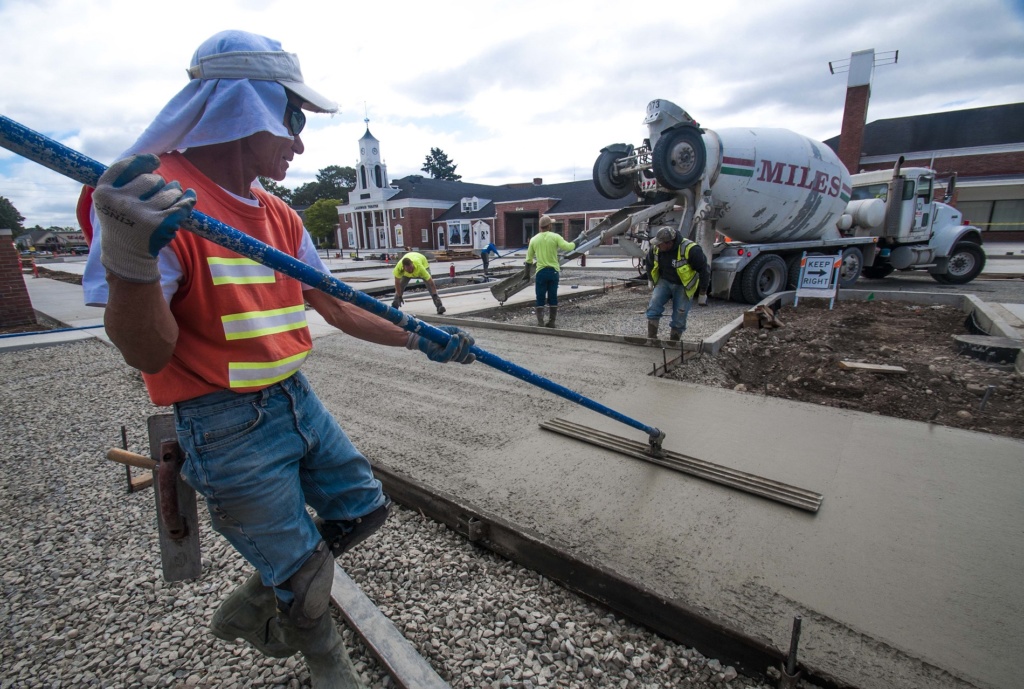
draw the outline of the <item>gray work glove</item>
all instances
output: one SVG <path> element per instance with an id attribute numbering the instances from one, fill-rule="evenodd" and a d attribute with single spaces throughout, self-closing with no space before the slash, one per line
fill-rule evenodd
<path id="1" fill-rule="evenodd" d="M 708 298 L 707 294 L 702 293 L 698 295 L 698 299 L 697 301 L 698 305 L 703 306 L 707 306 Z"/>
<path id="2" fill-rule="evenodd" d="M 189 217 L 196 202 L 195 192 L 190 189 L 183 192 L 178 182 L 166 183 L 162 177 L 153 173 L 160 165 L 159 157 L 151 154 L 131 156 L 115 163 L 100 177 L 93 196 L 93 205 L 99 218 L 101 229 L 101 262 L 107 270 L 123 280 L 138 283 L 152 283 L 160 280 L 156 256 L 174 237 L 179 225 Z"/>
<path id="3" fill-rule="evenodd" d="M 463 364 L 469 364 L 474 362 L 476 357 L 470 350 L 475 343 L 474 338 L 467 332 L 455 326 L 443 326 L 439 328 L 451 335 L 448 345 L 443 347 L 416 333 L 410 333 L 406 346 L 410 350 L 417 349 L 426 354 L 431 361 L 442 363 L 453 361 Z"/>
<path id="4" fill-rule="evenodd" d="M 391 307 L 395 309 L 399 309 L 404 302 L 404 298 L 396 296 L 391 303 Z"/>

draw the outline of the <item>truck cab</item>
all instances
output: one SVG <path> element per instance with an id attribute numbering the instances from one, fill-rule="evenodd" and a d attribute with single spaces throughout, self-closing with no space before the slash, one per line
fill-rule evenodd
<path id="1" fill-rule="evenodd" d="M 944 202 L 951 198 L 955 185 L 955 175 L 950 179 L 943 202 L 935 199 L 936 172 L 928 168 L 914 167 L 903 168 L 901 157 L 893 169 L 856 174 L 851 177 L 851 201 L 879 199 L 885 204 L 884 220 L 879 226 L 854 228 L 854 236 L 878 236 L 878 255 L 873 264 L 864 268 L 865 277 L 881 278 L 895 270 L 927 270 L 936 281 L 946 284 L 964 284 L 974 279 L 983 269 L 985 260 L 980 229 L 963 223 L 962 213 Z"/>

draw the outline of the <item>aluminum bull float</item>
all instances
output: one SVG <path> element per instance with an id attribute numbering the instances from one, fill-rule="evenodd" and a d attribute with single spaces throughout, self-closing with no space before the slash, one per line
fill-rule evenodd
<path id="1" fill-rule="evenodd" d="M 441 346 L 447 346 L 451 336 L 443 330 L 425 323 L 349 286 L 331 275 L 319 271 L 292 257 L 198 211 L 194 211 L 191 216 L 181 227 L 221 246 L 330 295 L 355 305 Z M 84 185 L 95 186 L 107 166 L 0 114 L 0 146 Z M 660 455 L 665 434 L 657 428 L 640 422 L 474 345 L 471 350 L 478 361 L 648 434 L 651 454 Z"/>

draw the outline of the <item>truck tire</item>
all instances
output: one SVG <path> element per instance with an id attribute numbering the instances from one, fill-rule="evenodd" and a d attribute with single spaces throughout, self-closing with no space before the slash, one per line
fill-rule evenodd
<path id="1" fill-rule="evenodd" d="M 630 178 L 625 178 L 615 173 L 615 162 L 619 159 L 625 157 L 620 151 L 609 150 L 610 147 L 602 150 L 594 165 L 593 172 L 593 181 L 596 188 L 601 195 L 609 199 L 622 199 L 632 191 L 633 185 Z"/>
<path id="2" fill-rule="evenodd" d="M 855 247 L 849 247 L 842 251 L 842 264 L 840 268 L 838 281 L 840 288 L 847 289 L 852 288 L 860 276 L 863 269 L 864 260 L 863 254 L 859 248 Z"/>
<path id="3" fill-rule="evenodd" d="M 872 279 L 881 279 L 886 277 L 896 269 L 892 265 L 886 264 L 877 264 L 879 265 L 866 266 L 862 269 L 862 273 L 865 278 Z"/>
<path id="4" fill-rule="evenodd" d="M 784 290 L 787 285 L 787 269 L 786 264 L 780 256 L 773 254 L 760 254 L 742 271 L 739 277 L 742 297 L 745 302 L 751 304 L 756 304 L 768 296 Z"/>
<path id="5" fill-rule="evenodd" d="M 742 283 L 742 273 L 738 273 L 733 275 L 733 280 L 731 284 L 728 298 L 730 302 L 740 303 L 744 303 L 744 300 L 741 287 Z"/>
<path id="6" fill-rule="evenodd" d="M 933 279 L 943 284 L 966 284 L 976 278 L 982 271 L 985 265 L 986 258 L 981 246 L 973 242 L 961 241 L 954 246 L 948 258 L 947 271 L 944 275 L 932 274 Z"/>
<path id="7" fill-rule="evenodd" d="M 786 259 L 787 275 L 787 290 L 795 290 L 798 286 L 799 275 L 801 266 L 802 254 L 795 254 Z"/>
<path id="8" fill-rule="evenodd" d="M 654 147 L 652 154 L 652 163 L 654 174 L 660 186 L 674 191 L 687 188 L 695 184 L 704 172 L 706 161 L 706 150 L 700 130 L 692 126 L 678 126 L 662 133 Z"/>

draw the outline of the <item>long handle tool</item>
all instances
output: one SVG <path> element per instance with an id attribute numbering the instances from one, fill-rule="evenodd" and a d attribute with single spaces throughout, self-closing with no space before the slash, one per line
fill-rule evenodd
<path id="1" fill-rule="evenodd" d="M 198 211 L 194 211 L 182 227 L 208 240 L 319 290 L 355 305 L 442 346 L 446 346 L 451 336 L 444 331 L 423 322 L 350 287 L 333 276 L 319 271 L 292 257 Z M 95 186 L 106 166 L 0 114 L 0 145 L 9 150 L 84 185 Z M 479 361 L 490 366 L 648 434 L 651 453 L 660 457 L 665 434 L 656 428 L 626 416 L 567 388 L 473 345 L 471 350 Z"/>

